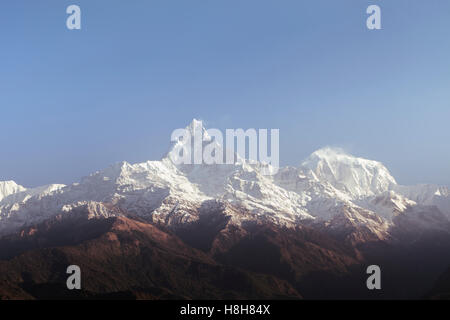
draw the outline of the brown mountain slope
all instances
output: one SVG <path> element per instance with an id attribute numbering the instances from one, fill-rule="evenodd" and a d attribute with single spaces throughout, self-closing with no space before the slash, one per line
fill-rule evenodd
<path id="1" fill-rule="evenodd" d="M 336 234 L 316 224 L 285 227 L 277 225 L 270 221 L 257 220 L 247 211 L 217 203 L 217 207 L 209 205 L 200 210 L 197 220 L 172 228 L 147 222 L 119 210 L 111 205 L 101 204 L 101 210 L 87 207 L 57 216 L 38 225 L 23 229 L 20 233 L 0 239 L 0 298 L 9 299 L 57 298 L 118 299 L 263 299 L 267 298 L 286 299 L 310 298 L 327 299 L 399 299 L 424 297 L 450 262 L 450 236 L 446 233 L 430 232 L 401 238 L 415 241 L 374 241 L 371 233 L 352 225 L 347 230 L 359 240 L 356 246 L 346 235 Z M 369 291 L 366 286 L 366 267 L 373 264 L 380 265 L 382 272 L 382 291 Z M 66 268 L 73 264 L 80 266 L 82 271 L 82 291 L 69 291 L 66 287 Z M 439 287 L 432 293 L 432 297 L 444 297 L 447 291 L 444 277 Z"/>
<path id="2" fill-rule="evenodd" d="M 56 220 L 25 230 L 20 234 L 1 241 L 0 245 L 2 257 L 0 264 L 0 298 L 7 299 L 51 298 L 134 298 L 163 299 L 177 298 L 192 299 L 230 299 L 301 298 L 298 292 L 285 281 L 272 277 L 218 264 L 206 254 L 185 244 L 175 236 L 161 230 L 150 224 L 125 217 L 116 217 L 105 219 L 87 219 L 82 216 L 71 219 L 70 223 L 64 219 Z M 66 289 L 66 268 L 73 264 L 80 266 L 82 273 L 82 291 L 70 291 Z M 15 244 L 13 249 L 4 250 L 6 243 Z"/>
<path id="3" fill-rule="evenodd" d="M 299 225 L 295 227 L 285 227 L 277 225 L 270 221 L 255 220 L 253 216 L 244 209 L 238 210 L 229 206 L 217 206 L 215 210 L 200 212 L 198 220 L 179 228 L 175 231 L 185 243 L 202 250 L 221 263 L 237 267 L 254 272 L 268 274 L 285 280 L 292 284 L 304 297 L 319 298 L 325 298 L 328 284 L 335 289 L 339 290 L 336 286 L 336 279 L 341 282 L 346 282 L 350 273 L 364 262 L 359 252 L 351 245 L 343 242 L 312 226 Z M 355 285 L 366 291 L 365 280 L 357 279 Z M 325 277 L 327 281 L 322 281 L 321 277 Z"/>

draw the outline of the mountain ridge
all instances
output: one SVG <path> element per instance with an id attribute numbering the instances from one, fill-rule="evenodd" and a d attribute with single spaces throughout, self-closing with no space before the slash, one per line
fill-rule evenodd
<path id="1" fill-rule="evenodd" d="M 169 155 L 180 141 L 176 141 L 161 160 L 133 164 L 123 161 L 93 173 L 70 185 L 51 185 L 26 189 L 11 181 L 1 183 L 0 222 L 0 298 L 107 298 L 117 297 L 150 299 L 233 298 L 353 298 L 417 297 L 425 293 L 450 264 L 450 193 L 448 188 L 434 185 L 401 186 L 382 163 L 349 155 L 338 149 L 324 148 L 316 151 L 297 167 L 282 167 L 273 175 L 261 174 L 265 164 L 244 159 L 232 164 L 175 164 Z M 65 270 L 70 263 L 80 265 L 89 284 L 82 292 L 73 295 L 65 289 Z M 368 291 L 365 285 L 367 265 L 375 263 L 383 267 L 383 295 Z M 186 129 L 208 133 L 200 121 L 194 121 Z"/>
<path id="2" fill-rule="evenodd" d="M 198 219 L 198 211 L 205 201 L 216 200 L 250 211 L 253 219 L 267 219 L 280 225 L 293 226 L 312 220 L 333 222 L 340 215 L 353 220 L 352 224 L 368 227 L 378 238 L 387 238 L 395 217 L 410 212 L 413 207 L 420 206 L 434 213 L 434 205 L 441 213 L 444 225 L 450 216 L 450 193 L 447 188 L 432 185 L 412 186 L 400 186 L 384 165 L 379 162 L 351 156 L 340 149 L 325 147 L 314 152 L 298 167 L 283 167 L 273 177 L 261 174 L 262 163 L 243 160 L 233 164 L 191 165 L 173 163 L 170 155 L 179 141 L 174 143 L 168 153 L 160 160 L 133 164 L 123 161 L 96 172 L 71 185 L 51 185 L 27 190 L 11 181 L 0 183 L 4 191 L 0 200 L 0 235 L 11 233 L 25 226 L 37 223 L 56 215 L 90 203 L 110 203 L 151 221 L 174 226 Z M 202 122 L 194 119 L 186 128 L 190 132 L 198 131 L 207 134 Z M 423 220 L 416 223 L 423 224 Z"/>

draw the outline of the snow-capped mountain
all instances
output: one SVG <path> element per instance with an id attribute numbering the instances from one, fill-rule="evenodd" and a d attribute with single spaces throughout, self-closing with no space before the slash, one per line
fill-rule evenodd
<path id="1" fill-rule="evenodd" d="M 450 193 L 447 188 L 429 185 L 415 186 L 400 186 L 382 163 L 351 156 L 339 149 L 327 148 L 316 151 L 297 168 L 289 167 L 282 168 L 273 176 L 263 175 L 261 171 L 266 165 L 253 161 L 249 162 L 242 159 L 234 164 L 222 164 L 176 165 L 178 152 L 184 142 L 180 140 L 173 143 L 168 153 L 160 160 L 134 164 L 122 162 L 95 173 L 70 186 L 56 185 L 27 189 L 12 182 L 0 182 L 0 234 L 12 233 L 22 227 L 40 222 L 59 214 L 68 214 L 79 207 L 88 206 L 95 216 L 96 209 L 101 217 L 107 215 L 102 204 L 119 208 L 118 212 L 132 213 L 152 222 L 175 227 L 198 219 L 200 207 L 215 205 L 244 211 L 250 214 L 232 217 L 233 223 L 240 224 L 243 220 L 270 221 L 279 225 L 292 226 L 307 223 L 321 224 L 330 230 L 351 233 L 353 238 L 357 240 L 354 229 L 363 228 L 377 239 L 389 238 L 389 231 L 401 215 L 410 215 L 413 219 L 407 221 L 411 224 L 427 225 L 427 210 L 433 214 L 432 225 L 441 220 L 441 225 L 446 225 L 450 211 Z M 207 142 L 212 142 L 201 121 L 195 120 L 185 129 L 202 132 Z M 420 205 L 420 214 L 416 214 Z"/>
<path id="2" fill-rule="evenodd" d="M 13 181 L 0 181 L 0 201 L 10 195 L 21 192 L 26 190 L 27 189 L 19 185 Z"/>
<path id="3" fill-rule="evenodd" d="M 390 190 L 392 186 L 397 185 L 396 181 L 391 175 L 386 167 L 379 162 L 355 157 L 347 154 L 340 149 L 324 148 L 313 153 L 302 163 L 302 167 L 306 169 L 311 179 L 316 179 L 321 182 L 325 182 L 329 183 L 335 188 L 349 195 L 353 198 L 358 198 L 376 195 L 384 192 Z"/>

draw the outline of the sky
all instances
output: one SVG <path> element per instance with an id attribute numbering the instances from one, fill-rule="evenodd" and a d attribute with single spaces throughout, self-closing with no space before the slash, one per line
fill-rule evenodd
<path id="1" fill-rule="evenodd" d="M 72 183 L 91 173 L 123 160 L 133 163 L 160 159 L 168 149 L 172 130 L 185 127 L 193 118 L 202 119 L 208 128 L 280 128 L 280 165 L 297 165 L 315 150 L 325 146 L 340 147 L 355 155 L 384 162 L 400 184 L 433 183 L 450 185 L 450 1 L 446 0 L 327 0 L 302 1 L 296 0 L 135 0 L 131 1 L 99 0 L 6 0 L 0 2 L 0 180 L 13 180 L 28 187 L 52 183 Z M 381 6 L 382 30 L 368 30 L 366 8 L 374 4 Z M 66 8 L 73 4 L 80 6 L 82 14 L 81 30 L 68 30 Z"/>

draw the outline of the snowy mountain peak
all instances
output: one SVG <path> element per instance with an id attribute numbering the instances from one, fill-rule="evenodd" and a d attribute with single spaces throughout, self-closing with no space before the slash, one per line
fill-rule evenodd
<path id="1" fill-rule="evenodd" d="M 12 194 L 24 191 L 27 189 L 22 186 L 17 184 L 16 182 L 12 181 L 0 181 L 0 201 L 4 198 Z"/>
<path id="2" fill-rule="evenodd" d="M 204 140 L 209 140 L 210 138 L 209 136 L 202 120 L 199 120 L 194 118 L 190 123 L 190 124 L 183 129 L 187 130 L 189 132 L 192 138 L 197 134 L 198 135 L 204 137 Z"/>
<path id="3" fill-rule="evenodd" d="M 384 165 L 379 162 L 356 157 L 348 154 L 341 149 L 327 147 L 316 151 L 309 156 L 302 164 L 303 169 L 307 171 L 316 179 L 322 182 L 328 182 L 339 190 L 349 193 L 356 198 L 366 196 L 376 195 L 391 189 L 391 187 L 397 184 L 395 180 Z"/>
<path id="4" fill-rule="evenodd" d="M 191 122 L 186 128 L 187 129 L 191 129 L 191 131 L 200 129 L 201 130 L 205 130 L 204 126 L 203 125 L 203 121 L 194 118 Z"/>
<path id="5" fill-rule="evenodd" d="M 194 118 L 189 125 L 182 129 L 177 129 L 172 132 L 171 141 L 171 145 L 169 150 L 163 158 L 164 159 L 168 159 L 175 163 L 179 163 L 183 162 L 184 157 L 191 158 L 191 149 L 193 144 L 194 136 L 200 137 L 204 136 L 208 138 L 209 137 L 203 125 L 203 122 Z"/>
<path id="6" fill-rule="evenodd" d="M 221 154 L 225 154 L 224 146 L 216 140 L 211 137 L 204 125 L 202 120 L 193 119 L 190 124 L 183 129 L 173 130 L 171 138 L 171 147 L 162 160 L 167 159 L 177 166 L 181 164 L 203 164 L 203 151 L 206 146 L 214 147 L 214 150 L 222 150 Z"/>

